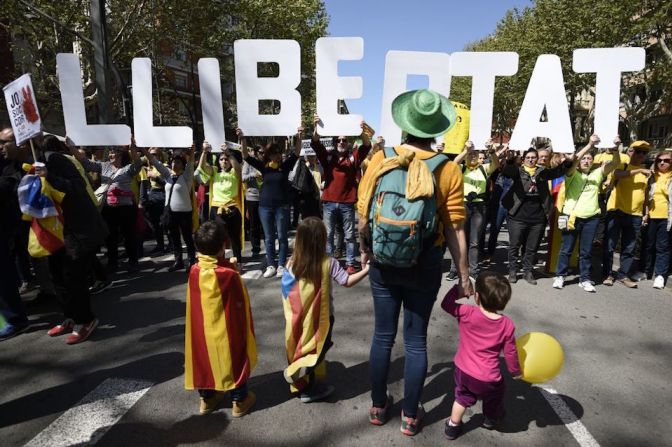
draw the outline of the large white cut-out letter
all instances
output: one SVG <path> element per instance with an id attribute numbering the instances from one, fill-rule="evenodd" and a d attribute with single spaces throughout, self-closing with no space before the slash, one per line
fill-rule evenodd
<path id="1" fill-rule="evenodd" d="M 151 60 L 147 58 L 133 58 L 132 63 L 132 84 L 134 120 L 134 136 L 138 147 L 190 147 L 193 142 L 193 133 L 191 128 L 186 126 L 163 126 L 155 127 L 153 121 L 152 81 L 151 74 Z"/>
<path id="2" fill-rule="evenodd" d="M 58 53 L 57 58 L 57 71 L 61 96 L 66 134 L 71 138 L 74 143 L 80 146 L 122 146 L 129 145 L 131 140 L 131 131 L 128 125 L 116 124 L 110 124 L 88 125 L 87 122 L 85 109 L 79 57 L 78 55 L 69 53 Z"/>
<path id="3" fill-rule="evenodd" d="M 283 136 L 295 134 L 301 123 L 301 97 L 296 89 L 300 82 L 300 46 L 295 40 L 239 40 L 234 42 L 234 52 L 238 125 L 248 136 Z M 279 77 L 258 77 L 258 62 L 273 62 L 279 64 Z M 280 100 L 280 112 L 275 115 L 259 115 L 259 100 Z"/>
<path id="4" fill-rule="evenodd" d="M 529 147 L 532 139 L 536 137 L 550 137 L 554 152 L 574 153 L 574 147 L 567 100 L 560 58 L 555 55 L 541 55 L 537 59 L 510 142 L 511 149 L 518 150 L 524 150 Z M 545 107 L 547 122 L 541 122 L 540 117 Z"/>
<path id="5" fill-rule="evenodd" d="M 406 83 L 408 75 L 426 75 L 429 79 L 429 88 L 447 97 L 449 96 L 451 79 L 450 74 L 450 57 L 447 53 L 423 52 L 389 51 L 386 56 L 384 86 L 381 116 L 381 130 L 378 134 L 386 138 L 386 145 L 398 145 L 401 140 L 401 129 L 394 123 L 391 112 L 391 105 L 396 96 L 407 91 Z"/>
<path id="6" fill-rule="evenodd" d="M 362 119 L 361 115 L 347 115 L 338 113 L 338 99 L 356 99 L 362 97 L 362 77 L 338 77 L 338 60 L 359 60 L 363 58 L 364 42 L 361 37 L 326 37 L 317 39 L 315 48 L 316 56 L 316 108 L 322 123 L 318 132 L 323 135 L 361 135 L 360 123 Z"/>
<path id="7" fill-rule="evenodd" d="M 495 82 L 495 76 L 512 76 L 518 71 L 518 54 L 514 52 L 458 52 L 451 54 L 451 76 L 472 76 L 472 83 L 470 112 L 470 130 L 469 139 L 474 142 L 477 149 L 485 149 L 485 143 L 491 136 Z"/>
<path id="8" fill-rule="evenodd" d="M 203 119 L 204 137 L 205 141 L 211 144 L 213 152 L 221 152 L 221 147 L 226 141 L 225 134 L 221 87 L 219 61 L 215 58 L 201 58 L 198 63 L 198 68 Z"/>
<path id="9" fill-rule="evenodd" d="M 642 70 L 645 66 L 645 48 L 629 47 L 622 48 L 610 48 L 578 49 L 573 52 L 573 70 L 578 73 L 596 73 L 595 106 L 594 132 L 602 138 L 597 147 L 608 147 L 612 146 L 611 142 L 618 132 L 620 101 L 621 72 Z"/>

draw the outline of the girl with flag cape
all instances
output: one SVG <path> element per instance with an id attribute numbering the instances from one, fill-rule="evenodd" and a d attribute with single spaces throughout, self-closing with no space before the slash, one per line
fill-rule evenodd
<path id="1" fill-rule="evenodd" d="M 326 353 L 331 346 L 331 334 L 334 320 L 331 287 L 331 279 L 346 287 L 352 287 L 368 274 L 369 266 L 365 264 L 360 272 L 349 275 L 335 259 L 326 255 L 326 229 L 321 219 L 314 217 L 310 217 L 303 220 L 297 228 L 294 253 L 282 278 L 283 307 L 286 320 L 285 340 L 288 365 L 283 374 L 293 393 L 297 393 L 302 402 L 308 403 L 323 399 L 333 392 L 334 386 L 316 381 L 326 375 L 324 360 Z"/>

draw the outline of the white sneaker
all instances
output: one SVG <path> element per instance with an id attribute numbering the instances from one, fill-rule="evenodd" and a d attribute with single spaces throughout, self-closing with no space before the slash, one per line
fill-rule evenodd
<path id="1" fill-rule="evenodd" d="M 265 278 L 270 278 L 276 275 L 276 268 L 273 266 L 268 266 L 263 274 L 264 279 Z"/>
<path id="2" fill-rule="evenodd" d="M 564 277 L 558 276 L 557 275 L 554 279 L 552 286 L 554 288 L 558 289 L 562 289 L 564 285 Z"/>
<path id="3" fill-rule="evenodd" d="M 653 288 L 658 289 L 663 289 L 665 286 L 665 278 L 661 275 L 659 275 L 655 277 L 653 284 Z"/>
<path id="4" fill-rule="evenodd" d="M 585 291 L 591 293 L 595 293 L 596 291 L 596 289 L 593 284 L 589 281 L 579 282 L 579 287 L 580 287 Z"/>
<path id="5" fill-rule="evenodd" d="M 276 277 L 281 278 L 282 278 L 283 275 L 285 271 L 286 270 L 284 266 L 279 266 L 277 269 Z"/>

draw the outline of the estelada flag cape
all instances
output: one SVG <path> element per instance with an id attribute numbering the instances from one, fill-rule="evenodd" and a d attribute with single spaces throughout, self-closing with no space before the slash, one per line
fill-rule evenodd
<path id="1" fill-rule="evenodd" d="M 28 244 L 28 251 L 31 256 L 37 258 L 49 256 L 64 246 L 64 222 L 60 204 L 66 194 L 54 188 L 46 179 L 36 175 L 24 175 L 19 185 L 18 194 L 20 208 L 23 214 L 23 220 L 31 221 Z"/>
<path id="2" fill-rule="evenodd" d="M 317 285 L 312 281 L 304 279 L 297 280 L 289 269 L 285 270 L 282 280 L 283 305 L 286 322 L 285 337 L 288 366 L 284 372 L 285 380 L 291 384 L 290 388 L 292 392 L 298 392 L 308 384 L 308 373 L 317 366 L 330 346 L 326 342 L 331 329 L 330 314 L 330 258 L 326 257 L 323 263 L 321 280 Z"/>
<path id="3" fill-rule="evenodd" d="M 231 390 L 240 386 L 247 381 L 252 370 L 256 365 L 257 357 L 256 345 L 249 296 L 240 276 L 233 266 L 227 261 L 199 254 L 199 262 L 191 268 L 188 282 L 185 333 L 185 388 L 190 390 L 197 389 L 209 389 L 223 391 Z"/>

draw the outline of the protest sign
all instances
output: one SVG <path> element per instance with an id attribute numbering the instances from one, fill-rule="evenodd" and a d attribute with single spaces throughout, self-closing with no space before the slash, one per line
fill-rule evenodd
<path id="1" fill-rule="evenodd" d="M 469 139 L 481 146 L 491 135 L 495 77 L 515 75 L 518 64 L 518 54 L 509 52 L 454 53 L 401 51 L 389 51 L 386 56 L 381 117 L 381 133 L 392 146 L 400 143 L 401 131 L 392 121 L 391 104 L 395 97 L 407 90 L 406 83 L 409 75 L 422 75 L 428 78 L 428 88 L 449 97 L 452 76 L 469 76 L 473 78 L 471 103 L 469 109 Z M 301 80 L 299 44 L 292 40 L 237 40 L 234 47 L 238 125 L 248 136 L 292 136 L 301 123 L 301 98 L 297 88 Z M 521 150 L 529 147 L 532 139 L 539 137 L 550 138 L 556 152 L 573 152 L 574 144 L 560 59 L 553 55 L 542 55 L 537 60 L 510 143 L 511 148 Z M 316 46 L 316 63 L 317 107 L 322 123 L 321 133 L 335 135 L 360 135 L 359 116 L 338 115 L 338 99 L 362 96 L 361 77 L 338 77 L 337 68 L 338 60 L 360 60 L 363 54 L 363 41 L 359 38 L 320 38 Z M 618 112 L 621 72 L 642 70 L 646 52 L 641 48 L 605 48 L 601 49 L 579 49 L 574 52 L 574 71 L 597 74 L 595 128 L 600 135 L 615 135 L 618 124 Z M 76 55 L 59 54 L 57 59 L 67 134 L 79 145 L 123 145 L 130 139 L 130 129 L 122 125 L 86 125 L 79 65 Z M 133 59 L 133 93 L 136 142 L 142 146 L 187 147 L 191 144 L 192 130 L 188 127 L 154 127 L 152 117 L 151 68 L 148 59 Z M 223 118 L 218 64 L 212 59 L 204 59 L 199 63 L 204 119 L 204 133 L 215 148 L 224 139 Z M 258 63 L 276 63 L 279 69 L 276 77 L 258 77 Z M 276 114 L 260 114 L 260 103 L 263 99 L 279 102 L 280 106 Z M 610 139 L 605 137 L 602 144 Z"/>
<path id="2" fill-rule="evenodd" d="M 297 88 L 301 80 L 300 63 L 300 48 L 298 42 L 291 40 L 239 40 L 234 43 L 234 52 L 238 125 L 248 136 L 282 136 L 295 134 L 301 123 L 301 98 Z M 258 63 L 278 63 L 279 73 L 277 77 L 258 77 Z M 271 115 L 259 114 L 260 100 L 274 100 L 280 103 L 279 113 Z"/>
<path id="3" fill-rule="evenodd" d="M 211 144 L 215 153 L 226 142 L 224 124 L 224 117 L 222 103 L 222 97 L 219 62 L 216 58 L 203 58 L 198 61 L 198 69 L 203 120 L 204 139 Z"/>
<path id="4" fill-rule="evenodd" d="M 91 125 L 87 124 L 79 57 L 78 55 L 66 53 L 58 53 L 56 60 L 56 66 L 60 89 L 66 135 L 76 144 L 80 146 L 104 146 L 109 145 L 120 146 L 129 145 L 131 138 L 131 130 L 129 126 L 118 124 L 101 124 Z"/>
<path id="5" fill-rule="evenodd" d="M 334 149 L 333 143 L 333 139 L 331 138 L 320 138 L 320 140 L 319 140 L 326 149 L 328 151 L 330 151 Z M 301 141 L 302 145 L 301 144 L 302 150 L 312 149 L 311 148 L 311 141 L 310 139 L 306 139 Z M 361 128 L 360 131 L 361 133 Z"/>
<path id="6" fill-rule="evenodd" d="M 466 142 L 469 138 L 470 126 L 470 109 L 464 104 L 452 101 L 457 113 L 457 123 L 445 134 L 443 139 L 444 145 L 443 153 L 455 154 L 459 154 L 463 149 Z"/>
<path id="7" fill-rule="evenodd" d="M 491 136 L 495 83 L 495 76 L 512 76 L 518 71 L 518 54 L 511 52 L 459 52 L 451 54 L 451 76 L 468 76 L 472 78 L 471 101 L 470 107 L 471 111 L 470 115 L 468 139 L 472 141 L 476 149 L 485 149 L 485 143 Z"/>
<path id="8" fill-rule="evenodd" d="M 360 123 L 362 119 L 362 115 L 352 114 L 339 114 L 337 106 L 340 99 L 356 99 L 362 97 L 362 77 L 338 77 L 338 60 L 359 60 L 363 58 L 364 44 L 362 38 L 354 37 L 344 37 L 342 38 L 321 38 L 317 40 L 315 49 L 316 55 L 316 109 L 320 118 L 319 133 L 324 135 L 355 136 L 361 133 Z"/>
<path id="9" fill-rule="evenodd" d="M 35 99 L 34 91 L 32 85 L 30 74 L 25 74 L 3 87 L 6 104 L 17 146 L 35 136 L 41 134 L 41 120 Z"/>

